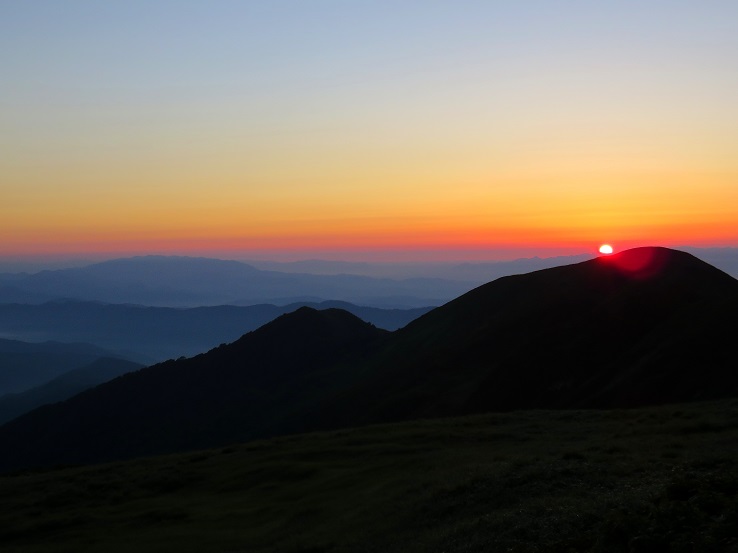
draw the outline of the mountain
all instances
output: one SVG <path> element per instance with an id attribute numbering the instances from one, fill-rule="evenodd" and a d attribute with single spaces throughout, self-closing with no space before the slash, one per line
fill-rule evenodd
<path id="1" fill-rule="evenodd" d="M 736 278 L 738 278 L 738 248 L 723 247 L 721 248 L 709 248 L 685 247 L 680 249 L 694 255 L 700 259 L 718 268 Z"/>
<path id="2" fill-rule="evenodd" d="M 738 326 L 738 280 L 686 253 L 663 248 L 640 248 L 572 265 L 503 278 L 480 287 L 432 311 L 395 333 L 386 348 L 376 356 L 370 375 L 358 389 L 347 392 L 327 413 L 338 413 L 360 422 L 531 408 L 623 407 L 722 397 L 738 394 L 738 358 L 733 347 Z"/>
<path id="3" fill-rule="evenodd" d="M 40 343 L 28 343 L 16 340 L 0 339 L 0 395 L 21 392 L 43 384 L 69 371 L 90 363 L 102 357 L 121 357 L 113 352 L 90 344 L 80 343 L 62 343 L 51 341 Z"/>
<path id="4" fill-rule="evenodd" d="M 246 332 L 254 330 L 281 315 L 305 305 L 317 308 L 339 307 L 381 328 L 393 331 L 429 311 L 430 307 L 410 309 L 382 309 L 355 305 L 344 302 L 301 303 L 282 306 L 271 305 L 198 307 L 188 309 L 138 306 L 74 301 L 46 302 L 40 305 L 18 304 L 0 305 L 0 335 L 29 341 L 52 340 L 67 342 L 89 342 L 110 350 L 124 352 L 125 357 L 147 364 L 183 356 L 192 356 L 206 351 L 222 343 L 234 341 Z"/>
<path id="5" fill-rule="evenodd" d="M 581 263 L 498 279 L 437 308 L 392 334 L 381 331 L 342 311 L 302 309 L 281 317 L 235 342 L 194 358 L 160 364 L 114 380 L 60 404 L 41 408 L 0 427 L 1 468 L 65 462 L 86 462 L 205 447 L 273 435 L 382 422 L 530 408 L 623 407 L 734 396 L 738 393 L 738 374 L 733 342 L 738 324 L 738 281 L 687 253 L 661 248 L 640 248 Z"/>
<path id="6" fill-rule="evenodd" d="M 516 259 L 511 261 L 361 263 L 318 260 L 291 262 L 250 261 L 246 263 L 216 259 L 169 256 L 146 256 L 111 260 L 106 262 L 32 273 L 0 273 L 0 303 L 41 303 L 62 299 L 177 307 L 230 304 L 249 305 L 268 303 L 282 305 L 298 302 L 318 302 L 327 299 L 385 308 L 410 308 L 441 304 L 484 283 L 501 277 L 570 264 L 591 259 L 591 254 L 573 256 Z M 686 251 L 738 278 L 738 248 L 687 248 Z"/>
<path id="7" fill-rule="evenodd" d="M 325 275 L 263 271 L 241 262 L 202 258 L 158 256 L 144 256 L 107 261 L 83 267 L 44 271 L 32 274 L 0 275 L 0 302 L 45 301 L 51 298 L 175 307 L 232 304 L 248 305 L 277 302 L 290 303 L 302 298 L 314 298 L 346 301 L 357 304 L 381 307 L 406 308 L 441 304 L 474 286 L 467 282 L 434 278 L 388 279 L 343 274 Z"/>
<path id="8" fill-rule="evenodd" d="M 69 371 L 40 386 L 18 393 L 7 394 L 0 396 L 0 425 L 20 415 L 40 406 L 65 400 L 87 389 L 112 379 L 125 373 L 140 369 L 143 365 L 122 359 L 112 358 L 101 358 L 91 363 Z"/>
<path id="9" fill-rule="evenodd" d="M 479 285 L 501 277 L 530 272 L 553 267 L 571 264 L 591 259 L 595 256 L 591 254 L 566 255 L 565 256 L 520 258 L 511 260 L 454 262 L 450 261 L 433 261 L 353 262 L 317 259 L 286 262 L 259 260 L 249 260 L 245 262 L 257 269 L 290 273 L 304 273 L 328 275 L 347 274 L 396 279 L 427 277 L 470 282 Z M 685 246 L 678 249 L 689 253 L 738 279 L 738 248 L 725 247 L 719 248 L 691 247 Z"/>
<path id="10" fill-rule="evenodd" d="M 0 427 L 0 440 L 4 453 L 0 461 L 0 467 L 34 464 L 86 462 L 212 446 L 282 432 L 281 418 L 289 415 L 302 404 L 318 401 L 349 377 L 354 364 L 376 348 L 389 334 L 344 311 L 335 309 L 320 311 L 305 307 L 281 317 L 229 344 L 192 358 L 166 362 L 128 374 L 80 394 L 65 402 L 39 408 Z M 340 367 L 345 375 L 325 372 L 326 367 Z M 4 449 L 11 443 L 20 444 L 16 450 Z"/>

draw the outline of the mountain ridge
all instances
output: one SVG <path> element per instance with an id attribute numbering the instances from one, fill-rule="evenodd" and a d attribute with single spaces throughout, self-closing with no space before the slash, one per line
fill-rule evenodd
<path id="1" fill-rule="evenodd" d="M 31 343 L 0 338 L 0 396 L 9 393 L 19 393 L 44 384 L 66 372 L 92 362 L 102 357 L 115 358 L 125 357 L 112 351 L 87 343 L 65 343 L 54 341 L 47 341 L 39 343 Z"/>
<path id="2" fill-rule="evenodd" d="M 4 468 L 59 462 L 87 462 L 190 449 L 289 433 L 413 419 L 521 409 L 636 406 L 738 395 L 738 374 L 731 341 L 738 326 L 738 280 L 686 253 L 660 248 L 642 248 L 567 266 L 498 279 L 471 291 L 392 333 L 383 332 L 340 310 L 316 311 L 306 307 L 281 317 L 234 342 L 190 359 L 167 362 L 120 378 L 58 405 L 32 412 L 0 428 L 0 447 L 9 452 L 0 464 Z"/>
<path id="3" fill-rule="evenodd" d="M 100 358 L 91 363 L 68 371 L 41 385 L 21 392 L 0 395 L 0 425 L 14 418 L 41 406 L 65 400 L 85 390 L 112 379 L 125 373 L 140 369 L 144 365 L 119 358 Z"/>
<path id="4" fill-rule="evenodd" d="M 40 302 L 56 299 L 72 299 L 110 303 L 128 303 L 164 307 L 187 307 L 228 304 L 235 302 L 242 304 L 261 304 L 276 298 L 305 297 L 327 298 L 365 305 L 380 302 L 379 306 L 403 308 L 436 305 L 454 297 L 470 287 L 466 282 L 436 278 L 389 279 L 352 275 L 323 275 L 269 271 L 260 270 L 238 261 L 170 256 L 141 256 L 111 260 L 82 267 L 41 271 L 23 276 L 0 278 L 0 301 L 30 301 L 37 296 Z M 404 298 L 405 304 L 387 305 L 386 298 Z"/>
<path id="5" fill-rule="evenodd" d="M 276 398 L 302 393 L 326 364 L 338 364 L 345 359 L 361 357 L 373 341 L 381 341 L 387 333 L 344 311 L 333 309 L 319 311 L 304 307 L 292 313 L 281 316 L 230 344 L 225 344 L 192 358 L 168 361 L 124 375 L 58 404 L 41 407 L 0 427 L 0 432 L 7 439 L 20 442 L 29 440 L 29 426 L 34 441 L 48 459 L 66 463 L 106 460 L 154 453 L 168 453 L 191 447 L 211 447 L 222 442 L 242 441 L 265 434 L 252 428 L 254 421 L 262 419 Z M 0 459 L 0 467 L 22 455 L 22 446 Z M 286 331 L 295 339 L 289 342 L 282 342 Z M 121 440 L 121 432 L 131 439 Z"/>
<path id="6" fill-rule="evenodd" d="M 393 336 L 389 355 L 395 362 L 391 377 L 376 377 L 374 386 L 384 393 L 375 401 L 387 403 L 387 396 L 396 393 L 400 398 L 387 407 L 384 417 L 376 407 L 363 406 L 382 420 L 390 420 L 403 415 L 402 377 L 408 390 L 422 374 L 426 384 L 436 382 L 428 412 L 416 407 L 413 416 L 482 412 L 486 410 L 639 405 L 657 400 L 654 388 L 640 400 L 624 391 L 625 382 L 595 397 L 580 386 L 575 393 L 577 378 L 598 380 L 602 389 L 614 385 L 600 382 L 610 370 L 645 362 L 644 351 L 663 351 L 681 347 L 678 339 L 663 341 L 668 333 L 685 334 L 685 328 L 700 338 L 700 351 L 709 354 L 710 334 L 724 338 L 712 360 L 727 368 L 734 364 L 727 337 L 738 327 L 734 306 L 738 305 L 738 280 L 686 253 L 659 248 L 645 248 L 571 265 L 502 278 L 479 287 L 413 321 Z M 455 378 L 459 391 L 455 397 L 445 385 L 447 379 L 454 380 L 446 367 L 466 367 L 467 377 L 476 381 L 475 395 L 465 395 L 466 379 Z M 647 274 L 657 266 L 664 268 L 665 256 L 671 259 L 670 272 L 659 274 Z M 373 397 L 364 392 L 346 403 L 359 410 L 363 398 Z M 603 373 L 595 377 L 583 369 L 598 366 Z M 693 279 L 710 282 L 695 290 Z M 687 399 L 688 385 L 674 400 Z M 681 363 L 674 354 L 668 354 L 669 363 Z M 653 254 L 650 260 L 636 259 L 643 253 Z M 659 326 L 661 318 L 672 321 L 665 327 Z M 616 361 L 603 360 L 609 350 Z M 545 365 L 556 370 L 531 370 Z M 437 403 L 441 393 L 445 403 L 445 407 Z M 427 378 L 435 370 L 436 380 Z M 421 353 L 407 355 L 407 349 Z M 729 381 L 735 389 L 735 376 Z"/>

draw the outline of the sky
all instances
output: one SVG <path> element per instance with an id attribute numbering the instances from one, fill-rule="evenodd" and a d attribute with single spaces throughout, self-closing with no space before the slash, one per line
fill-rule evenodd
<path id="1" fill-rule="evenodd" d="M 0 0 L 0 258 L 184 253 L 268 258 L 425 259 L 473 259 L 594 252 L 605 241 L 619 249 L 641 245 L 737 246 L 738 237 L 738 2 L 731 0 L 512 1 L 308 0 L 284 1 L 98 0 Z"/>

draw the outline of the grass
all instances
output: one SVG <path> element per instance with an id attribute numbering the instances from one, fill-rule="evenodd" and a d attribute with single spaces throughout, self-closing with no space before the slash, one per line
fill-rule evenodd
<path id="1" fill-rule="evenodd" d="M 690 553 L 738 551 L 738 400 L 632 410 L 600 411 L 522 412 L 426 421 L 286 437 L 210 450 L 103 465 L 65 468 L 0 476 L 0 548 L 4 553 L 65 552 L 273 552 L 298 553 L 349 552 L 659 552 Z"/>

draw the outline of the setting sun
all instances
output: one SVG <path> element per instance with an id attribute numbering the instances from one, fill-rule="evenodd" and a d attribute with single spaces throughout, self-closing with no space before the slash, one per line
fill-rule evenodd
<path id="1" fill-rule="evenodd" d="M 611 245 L 607 244 L 604 244 L 600 246 L 599 251 L 601 254 L 608 255 L 613 253 L 613 249 Z"/>

